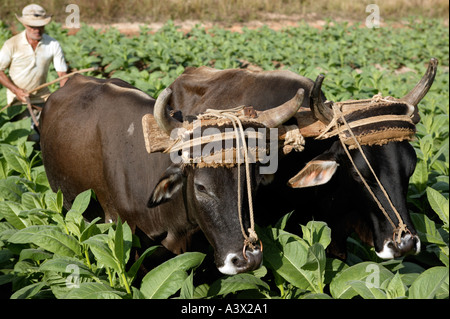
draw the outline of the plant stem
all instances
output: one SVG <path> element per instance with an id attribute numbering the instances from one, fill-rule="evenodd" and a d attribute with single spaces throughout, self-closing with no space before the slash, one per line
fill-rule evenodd
<path id="1" fill-rule="evenodd" d="M 90 262 L 88 250 L 85 246 L 85 250 L 86 251 L 84 251 L 86 259 L 87 264 L 90 270 L 91 268 L 92 270 L 92 266 Z M 82 245 L 84 246 L 86 245 Z"/>
<path id="2" fill-rule="evenodd" d="M 123 282 L 123 283 L 128 294 L 131 294 L 131 292 L 126 276 L 124 272 L 121 273 L 121 274 Z"/>
<path id="3" fill-rule="evenodd" d="M 112 278 L 112 274 L 109 268 L 110 267 L 105 267 L 108 275 L 109 282 L 111 287 L 115 287 L 114 286 Z"/>

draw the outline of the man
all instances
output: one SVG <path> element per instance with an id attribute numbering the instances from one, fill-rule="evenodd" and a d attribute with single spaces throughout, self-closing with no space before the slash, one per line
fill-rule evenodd
<path id="1" fill-rule="evenodd" d="M 42 84 L 46 83 L 47 75 L 51 61 L 59 76 L 65 75 L 67 71 L 67 67 L 60 44 L 56 40 L 44 33 L 45 27 L 51 20 L 51 16 L 47 15 L 45 10 L 41 6 L 34 4 L 30 4 L 23 9 L 21 18 L 16 14 L 17 19 L 25 26 L 25 30 L 9 39 L 4 44 L 0 52 L 0 84 L 7 88 L 7 101 L 8 105 L 12 105 L 26 103 L 26 97 L 29 97 L 31 104 L 43 105 L 50 94 L 48 87 L 43 88 L 38 91 L 31 94 L 30 91 Z M 60 81 L 61 88 L 68 79 L 64 79 Z M 5 73 L 5 69 L 9 69 L 9 78 Z"/>

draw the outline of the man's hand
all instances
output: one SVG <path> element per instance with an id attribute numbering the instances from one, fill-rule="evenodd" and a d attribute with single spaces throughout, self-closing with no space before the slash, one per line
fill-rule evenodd
<path id="1" fill-rule="evenodd" d="M 60 80 L 60 87 L 63 87 L 67 81 L 69 79 L 67 78 Z M 61 77 L 67 74 L 66 72 L 57 72 L 58 76 Z"/>
<path id="2" fill-rule="evenodd" d="M 25 90 L 21 88 L 19 88 L 15 87 L 17 88 L 11 91 L 16 95 L 16 96 L 18 100 L 24 103 L 26 103 L 27 102 L 26 97 L 29 97 L 29 93 Z"/>
<path id="3" fill-rule="evenodd" d="M 29 97 L 29 93 L 25 90 L 16 86 L 4 72 L 5 71 L 0 71 L 0 84 L 4 86 L 10 90 L 11 92 L 15 94 L 18 100 L 24 103 L 26 103 L 26 97 Z"/>

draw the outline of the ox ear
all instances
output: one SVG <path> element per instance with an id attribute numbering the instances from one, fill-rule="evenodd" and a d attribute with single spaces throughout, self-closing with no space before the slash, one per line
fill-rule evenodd
<path id="1" fill-rule="evenodd" d="M 183 184 L 183 176 L 182 169 L 177 165 L 171 165 L 165 172 L 156 185 L 151 195 L 147 204 L 148 207 L 151 208 L 155 207 L 170 200 L 181 188 Z"/>
<path id="2" fill-rule="evenodd" d="M 335 173 L 339 165 L 329 152 L 324 154 L 320 155 L 309 162 L 306 165 L 299 173 L 288 181 L 288 186 L 295 188 L 299 188 L 316 186 L 324 184 L 328 182 L 332 177 Z"/>

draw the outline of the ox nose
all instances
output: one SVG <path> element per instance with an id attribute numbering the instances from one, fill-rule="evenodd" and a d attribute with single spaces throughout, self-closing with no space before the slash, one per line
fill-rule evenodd
<path id="1" fill-rule="evenodd" d="M 231 275 L 242 273 L 250 271 L 257 269 L 261 266 L 262 262 L 263 253 L 260 245 L 255 245 L 254 249 L 247 247 L 245 250 L 238 253 L 228 253 L 222 266 L 218 268 L 220 272 L 224 274 Z"/>
<path id="2" fill-rule="evenodd" d="M 381 252 L 377 252 L 377 255 L 381 258 L 386 259 L 390 259 L 399 257 L 404 256 L 410 254 L 417 254 L 420 252 L 421 244 L 420 240 L 418 236 L 407 233 L 403 236 L 401 238 L 399 242 L 394 240 L 390 239 L 386 241 Z"/>

